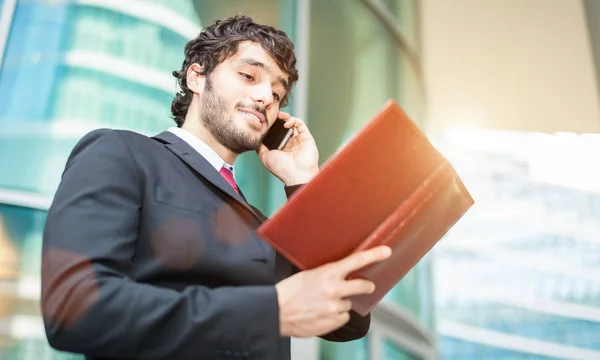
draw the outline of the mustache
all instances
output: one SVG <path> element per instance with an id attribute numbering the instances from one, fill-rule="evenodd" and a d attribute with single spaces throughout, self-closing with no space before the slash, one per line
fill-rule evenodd
<path id="1" fill-rule="evenodd" d="M 269 120 L 266 113 L 266 108 L 262 108 L 256 104 L 252 103 L 253 104 L 245 104 L 241 102 L 238 102 L 236 106 L 237 107 L 243 109 L 249 109 L 253 110 L 262 114 L 264 118 L 266 123 L 268 124 Z"/>

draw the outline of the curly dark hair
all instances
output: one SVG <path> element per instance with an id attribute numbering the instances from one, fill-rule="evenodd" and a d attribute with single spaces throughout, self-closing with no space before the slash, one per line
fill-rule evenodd
<path id="1" fill-rule="evenodd" d="M 275 61 L 280 68 L 288 75 L 288 85 L 286 89 L 286 95 L 280 102 L 281 108 L 288 104 L 290 90 L 298 79 L 298 72 L 296 68 L 296 60 L 293 43 L 284 32 L 270 26 L 254 23 L 251 17 L 243 15 L 238 15 L 223 20 L 219 20 L 201 31 L 198 37 L 188 42 L 185 47 L 185 57 L 181 70 L 177 70 L 172 73 L 177 79 L 181 91 L 176 94 L 171 105 L 172 116 L 178 127 L 182 126 L 193 96 L 192 92 L 187 86 L 186 74 L 190 65 L 197 63 L 203 67 L 203 75 L 209 76 L 212 71 L 224 60 L 237 52 L 239 43 L 245 41 L 257 42 Z"/>

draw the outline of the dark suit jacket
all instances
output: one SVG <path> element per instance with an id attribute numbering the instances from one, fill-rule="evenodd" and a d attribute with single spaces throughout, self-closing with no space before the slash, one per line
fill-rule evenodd
<path id="1" fill-rule="evenodd" d="M 55 349 L 85 354 L 88 359 L 288 359 L 290 355 L 290 338 L 280 338 L 277 295 L 274 284 L 294 273 L 293 267 L 256 234 L 256 229 L 266 218 L 237 194 L 214 168 L 188 144 L 168 131 L 151 138 L 127 131 L 95 130 L 80 140 L 69 157 L 61 182 L 49 211 L 45 228 L 42 267 L 42 309 L 48 341 Z M 368 332 L 370 319 L 353 314 L 347 325 L 322 338 L 333 341 L 357 340 Z"/>

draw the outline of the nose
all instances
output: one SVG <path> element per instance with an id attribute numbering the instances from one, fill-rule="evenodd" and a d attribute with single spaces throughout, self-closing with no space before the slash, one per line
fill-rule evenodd
<path id="1" fill-rule="evenodd" d="M 274 100 L 273 95 L 273 91 L 270 83 L 260 83 L 253 87 L 252 96 L 252 100 L 256 103 L 260 103 L 265 108 L 269 106 Z"/>

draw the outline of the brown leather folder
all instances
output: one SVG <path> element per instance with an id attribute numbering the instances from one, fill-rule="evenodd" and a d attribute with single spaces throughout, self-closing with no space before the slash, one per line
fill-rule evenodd
<path id="1" fill-rule="evenodd" d="M 394 101 L 390 100 L 345 146 L 328 160 L 314 179 L 300 189 L 268 220 L 258 230 L 259 234 L 284 256 L 301 270 L 311 269 L 344 258 L 352 253 L 379 245 L 389 245 L 393 251 L 392 256 L 383 262 L 361 269 L 349 277 L 370 279 L 377 285 L 374 294 L 351 298 L 354 311 L 364 316 L 393 288 L 464 214 L 475 203 L 451 165 L 436 149 Z"/>

